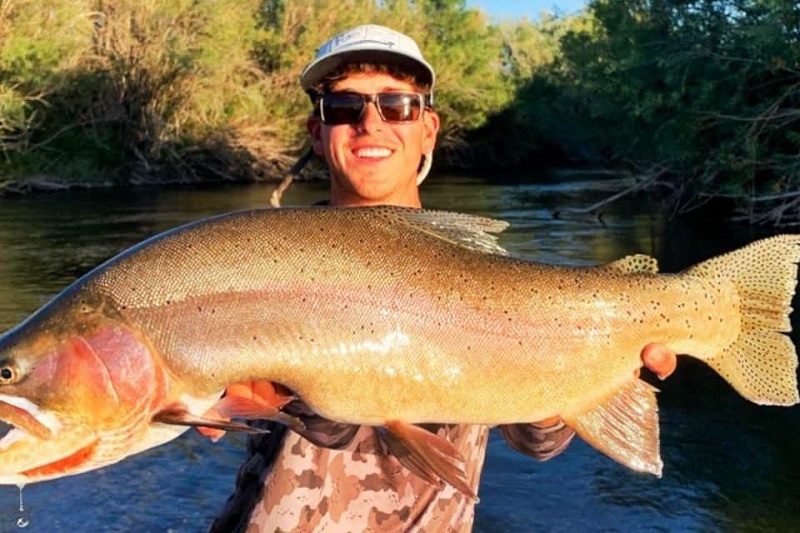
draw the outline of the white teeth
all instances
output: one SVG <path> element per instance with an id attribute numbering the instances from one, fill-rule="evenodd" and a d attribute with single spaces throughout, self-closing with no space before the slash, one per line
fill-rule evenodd
<path id="1" fill-rule="evenodd" d="M 391 155 L 391 150 L 385 148 L 371 147 L 369 148 L 362 148 L 355 151 L 355 155 L 359 157 L 370 158 L 380 158 L 387 157 Z"/>

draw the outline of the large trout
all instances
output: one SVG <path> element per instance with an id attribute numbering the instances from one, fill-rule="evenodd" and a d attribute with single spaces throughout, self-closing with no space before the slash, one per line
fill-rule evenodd
<path id="1" fill-rule="evenodd" d="M 518 449 L 525 449 L 523 424 L 560 418 L 588 442 L 630 468 L 660 474 L 655 390 L 637 377 L 642 351 L 656 345 L 704 360 L 745 397 L 759 404 L 792 405 L 798 402 L 795 349 L 787 335 L 800 249 L 800 235 L 784 235 L 764 240 L 675 274 L 656 274 L 654 260 L 640 255 L 595 268 L 571 268 L 530 262 L 502 255 L 495 237 L 505 223 L 466 215 L 398 207 L 273 209 L 238 212 L 198 221 L 158 235 L 120 254 L 81 278 L 39 311 L 0 338 L 0 419 L 15 427 L 0 441 L 0 483 L 25 483 L 77 473 L 107 465 L 176 437 L 190 424 L 214 425 L 203 417 L 229 385 L 252 379 L 279 382 L 320 416 L 339 423 L 381 426 L 389 448 L 413 471 L 431 481 L 444 480 L 467 492 L 456 451 L 444 441 L 416 425 L 424 422 L 500 425 Z"/>

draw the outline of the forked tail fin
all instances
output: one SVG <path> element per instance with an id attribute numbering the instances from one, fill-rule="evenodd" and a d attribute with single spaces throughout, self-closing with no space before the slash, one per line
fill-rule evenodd
<path id="1" fill-rule="evenodd" d="M 732 280 L 738 289 L 741 303 L 741 332 L 736 341 L 706 362 L 748 400 L 764 405 L 793 405 L 799 402 L 796 371 L 798 360 L 794 345 L 786 333 L 792 331 L 789 316 L 792 310 L 791 303 L 797 283 L 797 264 L 800 259 L 800 235 L 780 235 L 758 241 L 727 254 L 713 258 L 685 271 L 688 274 L 705 277 L 722 277 Z"/>

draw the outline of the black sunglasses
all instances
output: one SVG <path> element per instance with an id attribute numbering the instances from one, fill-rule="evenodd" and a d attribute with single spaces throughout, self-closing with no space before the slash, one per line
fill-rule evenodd
<path id="1" fill-rule="evenodd" d="M 419 93 L 387 92 L 368 95 L 354 92 L 332 92 L 321 95 L 318 101 L 318 110 L 322 122 L 327 125 L 358 124 L 362 120 L 365 113 L 367 104 L 374 102 L 383 121 L 393 123 L 399 123 L 412 122 L 418 120 L 428 100 L 427 96 Z"/>

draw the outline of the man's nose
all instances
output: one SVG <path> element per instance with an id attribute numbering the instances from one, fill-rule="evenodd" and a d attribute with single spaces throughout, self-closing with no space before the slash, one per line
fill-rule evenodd
<path id="1" fill-rule="evenodd" d="M 368 102 L 364 111 L 360 124 L 365 130 L 381 129 L 384 123 L 377 107 L 377 103 L 373 101 L 374 102 Z"/>

